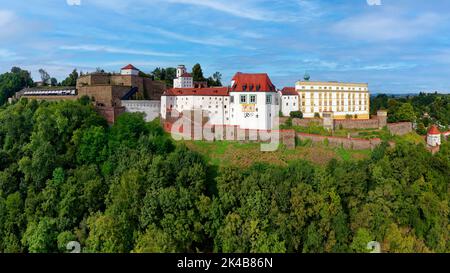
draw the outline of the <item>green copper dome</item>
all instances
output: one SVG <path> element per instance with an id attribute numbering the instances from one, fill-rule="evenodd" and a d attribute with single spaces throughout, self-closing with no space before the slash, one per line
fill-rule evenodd
<path id="1" fill-rule="evenodd" d="M 304 76 L 304 80 L 307 81 L 311 80 L 310 79 L 310 75 L 306 72 Z"/>

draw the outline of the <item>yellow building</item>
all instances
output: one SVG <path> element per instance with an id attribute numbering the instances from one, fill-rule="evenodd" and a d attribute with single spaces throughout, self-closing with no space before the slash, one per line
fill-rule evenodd
<path id="1" fill-rule="evenodd" d="M 369 119 L 370 103 L 370 96 L 368 84 L 364 83 L 352 83 L 330 82 L 319 82 L 309 81 L 309 76 L 306 75 L 304 81 L 297 82 L 295 89 L 299 94 L 299 101 L 300 111 L 302 111 L 304 118 L 312 118 L 318 114 L 322 117 L 323 112 L 333 112 L 334 118 L 337 119 L 344 119 L 348 118 L 357 119 Z"/>

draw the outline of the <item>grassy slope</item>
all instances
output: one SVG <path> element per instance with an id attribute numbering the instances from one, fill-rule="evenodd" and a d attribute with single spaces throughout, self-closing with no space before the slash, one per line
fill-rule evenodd
<path id="1" fill-rule="evenodd" d="M 256 143 L 245 143 L 221 141 L 213 142 L 191 141 L 183 141 L 189 148 L 202 154 L 214 165 L 221 166 L 233 165 L 236 166 L 248 166 L 256 162 L 261 162 L 279 165 L 286 165 L 288 162 L 300 159 L 304 159 L 320 165 L 324 165 L 334 158 L 341 160 L 356 160 L 366 158 L 370 156 L 370 150 L 355 151 L 328 147 L 322 144 L 309 144 L 302 146 L 297 146 L 295 150 L 288 150 L 281 146 L 276 152 L 260 152 L 260 144 Z"/>

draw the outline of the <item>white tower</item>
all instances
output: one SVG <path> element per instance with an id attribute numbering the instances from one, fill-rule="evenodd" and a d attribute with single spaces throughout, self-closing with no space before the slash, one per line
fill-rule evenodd
<path id="1" fill-rule="evenodd" d="M 173 87 L 176 88 L 192 88 L 194 87 L 193 83 L 193 79 L 191 74 L 187 73 L 186 68 L 184 65 L 180 65 L 177 67 L 176 76 L 177 76 L 173 81 Z"/>
<path id="2" fill-rule="evenodd" d="M 427 134 L 427 144 L 432 147 L 440 146 L 441 144 L 441 133 L 437 127 L 435 126 L 437 125 L 432 125 L 429 130 Z"/>
<path id="3" fill-rule="evenodd" d="M 179 65 L 177 68 L 176 77 L 178 78 L 180 77 L 187 72 L 186 69 L 185 65 Z"/>

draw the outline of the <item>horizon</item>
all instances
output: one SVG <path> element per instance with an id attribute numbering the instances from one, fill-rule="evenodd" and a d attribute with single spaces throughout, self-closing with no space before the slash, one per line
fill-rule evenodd
<path id="1" fill-rule="evenodd" d="M 110 72 L 118 72 L 122 66 L 131 63 L 147 74 L 157 67 L 175 67 L 179 64 L 185 64 L 189 71 L 195 63 L 200 63 L 206 77 L 217 71 L 222 72 L 222 83 L 227 86 L 236 71 L 248 73 L 267 73 L 278 89 L 293 86 L 307 72 L 313 81 L 367 82 L 372 94 L 398 94 L 439 93 L 446 94 L 450 93 L 450 51 L 449 47 L 450 15 L 440 12 L 450 8 L 448 1 L 437 0 L 426 3 L 416 1 L 396 0 L 356 0 L 352 1 L 296 0 L 283 1 L 253 0 L 243 0 L 238 4 L 215 0 L 134 0 L 130 1 L 108 0 L 84 0 L 10 1 L 0 0 L 0 73 L 8 72 L 14 65 L 30 71 L 35 81 L 39 80 L 38 69 L 43 68 L 53 77 L 61 81 L 74 69 L 85 72 L 93 72 L 98 67 Z"/>

